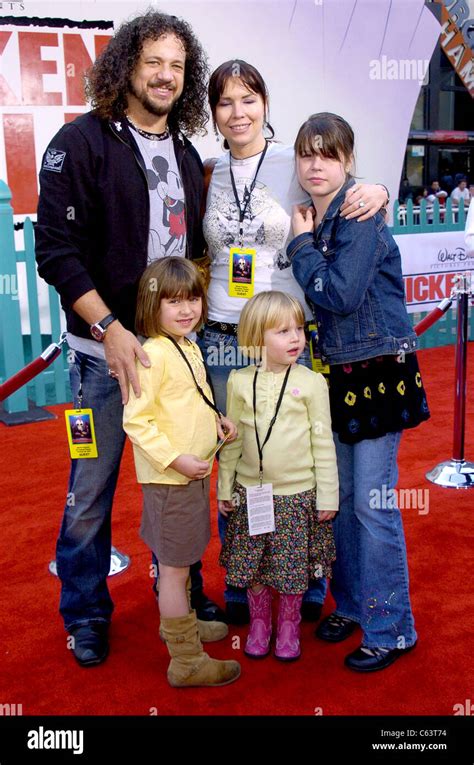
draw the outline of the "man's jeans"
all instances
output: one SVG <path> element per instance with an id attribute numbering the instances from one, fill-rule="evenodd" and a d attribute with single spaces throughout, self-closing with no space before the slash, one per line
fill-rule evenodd
<path id="1" fill-rule="evenodd" d="M 353 445 L 343 444 L 334 432 L 337 455 L 340 489 L 340 509 L 333 523 L 337 555 L 330 587 L 336 603 L 336 613 L 359 623 L 363 631 L 363 645 L 367 647 L 402 648 L 412 646 L 417 639 L 410 601 L 407 556 L 401 515 L 391 489 L 395 488 L 398 479 L 397 456 L 401 435 L 399 431 L 376 439 L 367 439 Z"/>
<path id="2" fill-rule="evenodd" d="M 79 384 L 82 378 L 82 408 L 92 408 L 98 449 L 98 458 L 72 460 L 67 499 L 64 515 L 56 550 L 58 575 L 62 583 L 60 609 L 67 630 L 74 626 L 94 621 L 109 622 L 114 608 L 107 585 L 107 578 L 110 567 L 111 545 L 111 511 L 125 439 L 122 423 L 123 413 L 119 383 L 109 376 L 106 361 L 75 351 L 75 360 L 70 367 L 70 376 L 74 407 L 78 407 Z M 192 590 L 197 591 L 202 590 L 201 562 L 197 561 L 191 568 Z"/>
<path id="3" fill-rule="evenodd" d="M 62 584 L 60 609 L 67 631 L 73 626 L 95 621 L 106 622 L 110 621 L 113 605 L 107 586 L 107 577 L 110 567 L 111 545 L 111 511 L 125 439 L 122 423 L 123 410 L 119 383 L 108 375 L 106 361 L 75 351 L 75 359 L 70 368 L 70 376 L 74 407 L 79 407 L 78 397 L 79 387 L 82 379 L 82 408 L 92 408 L 98 452 L 98 458 L 72 459 L 67 500 L 56 552 L 58 574 Z"/>
<path id="4" fill-rule="evenodd" d="M 237 337 L 231 335 L 223 334 L 206 328 L 197 340 L 202 353 L 212 381 L 217 407 L 222 412 L 226 412 L 226 391 L 227 381 L 231 371 L 246 366 L 246 360 L 238 351 Z M 304 596 L 304 602 L 323 603 L 326 595 L 326 582 L 324 578 L 319 580 L 311 580 L 310 585 Z M 225 602 L 236 602 L 247 603 L 246 590 L 228 585 L 224 593 Z M 222 544 L 225 536 L 228 520 L 218 512 L 218 524 L 219 534 Z M 311 369 L 309 349 L 307 345 L 305 350 L 298 361 Z"/>

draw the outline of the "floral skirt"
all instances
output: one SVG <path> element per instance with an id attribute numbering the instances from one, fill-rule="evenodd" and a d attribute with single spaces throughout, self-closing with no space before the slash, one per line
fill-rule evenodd
<path id="1" fill-rule="evenodd" d="M 241 588 L 246 588 L 259 583 L 270 586 L 284 594 L 304 593 L 308 588 L 309 580 L 331 576 L 331 564 L 335 559 L 335 546 L 331 522 L 319 522 L 317 518 L 316 488 L 290 496 L 274 495 L 275 532 L 253 536 L 249 536 L 246 496 L 246 489 L 236 482 L 233 493 L 239 496 L 235 508 L 229 515 L 229 521 L 219 561 L 227 570 L 226 583 Z"/>

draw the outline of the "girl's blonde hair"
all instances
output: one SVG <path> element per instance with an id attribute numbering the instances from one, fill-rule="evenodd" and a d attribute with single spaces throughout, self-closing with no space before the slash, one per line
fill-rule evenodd
<path id="1" fill-rule="evenodd" d="M 202 312 L 201 321 L 205 322 L 207 315 L 207 300 L 205 287 L 198 269 L 193 262 L 182 257 L 172 257 L 162 258 L 152 262 L 143 273 L 139 283 L 135 324 L 136 332 L 146 337 L 155 337 L 159 335 L 167 334 L 161 326 L 159 316 L 162 299 L 181 297 L 185 299 L 192 297 L 200 297 L 202 301 Z"/>
<path id="2" fill-rule="evenodd" d="M 264 291 L 251 298 L 243 308 L 238 325 L 238 344 L 246 355 L 258 361 L 261 355 L 261 350 L 264 346 L 264 333 L 267 329 L 271 329 L 282 325 L 292 320 L 298 325 L 304 325 L 305 319 L 303 307 L 297 299 L 280 291 Z"/>

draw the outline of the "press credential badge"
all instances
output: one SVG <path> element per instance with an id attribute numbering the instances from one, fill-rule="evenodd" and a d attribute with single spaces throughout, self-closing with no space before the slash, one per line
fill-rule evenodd
<path id="1" fill-rule="evenodd" d="M 97 458 L 98 454 L 97 447 L 92 409 L 81 409 L 65 410 L 66 426 L 71 459 L 90 458 Z"/>
<path id="2" fill-rule="evenodd" d="M 228 292 L 230 297 L 249 298 L 253 296 L 254 292 L 254 288 L 256 252 L 254 248 L 233 247 L 230 249 L 229 268 L 229 281 Z"/>
<path id="3" fill-rule="evenodd" d="M 260 485 L 246 488 L 249 531 L 249 536 L 254 536 L 275 531 L 274 505 L 273 502 L 273 485 L 270 483 Z"/>

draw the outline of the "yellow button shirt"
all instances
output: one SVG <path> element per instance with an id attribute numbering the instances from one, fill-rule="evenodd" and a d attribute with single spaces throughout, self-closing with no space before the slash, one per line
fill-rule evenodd
<path id="1" fill-rule="evenodd" d="M 170 340 L 164 337 L 150 338 L 142 345 L 152 364 L 148 369 L 137 361 L 136 366 L 142 394 L 137 399 L 130 385 L 129 400 L 124 409 L 123 422 L 124 428 L 132 443 L 137 477 L 138 482 L 183 485 L 188 484 L 191 480 L 168 466 L 180 454 L 192 454 L 203 460 L 214 447 L 217 440 L 216 415 L 199 394 L 187 365 Z M 206 381 L 205 370 L 200 350 L 195 343 L 186 340 L 185 345 L 180 346 L 188 358 L 197 380 L 207 397 L 212 401 L 212 393 Z M 213 470 L 211 460 L 208 474 Z"/>
<path id="2" fill-rule="evenodd" d="M 332 432 L 328 388 L 324 377 L 297 363 L 291 369 L 280 409 L 269 439 L 263 450 L 263 482 L 272 483 L 274 495 L 291 495 L 317 487 L 317 510 L 338 511 L 338 475 L 335 447 Z M 253 393 L 254 365 L 232 371 L 227 384 L 227 416 L 238 426 L 237 440 L 221 448 L 219 463 L 218 496 L 221 500 L 231 500 L 234 480 L 246 487 L 259 485 L 259 459 L 254 426 Z M 259 370 L 257 378 L 257 425 L 260 443 L 263 443 L 275 411 L 285 374 Z"/>

